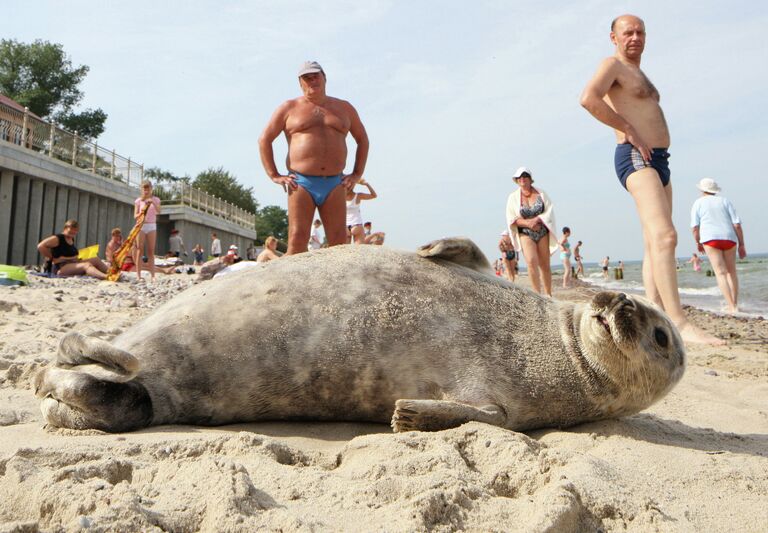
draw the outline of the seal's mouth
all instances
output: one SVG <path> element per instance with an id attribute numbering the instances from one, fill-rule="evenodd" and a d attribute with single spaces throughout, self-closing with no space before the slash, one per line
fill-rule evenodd
<path id="1" fill-rule="evenodd" d="M 604 316 L 601 314 L 597 314 L 592 317 L 596 319 L 598 323 L 600 323 L 609 335 L 611 334 L 611 331 L 608 319 Z"/>
<path id="2" fill-rule="evenodd" d="M 636 305 L 625 293 L 603 293 L 592 303 L 596 308 L 593 317 L 609 336 L 613 337 L 614 333 L 613 329 L 616 329 L 615 333 L 621 335 L 624 333 L 622 325 L 623 321 L 636 311 Z"/>

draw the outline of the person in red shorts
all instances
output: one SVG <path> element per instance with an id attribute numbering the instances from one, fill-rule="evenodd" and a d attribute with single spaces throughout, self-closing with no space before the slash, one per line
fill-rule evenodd
<path id="1" fill-rule="evenodd" d="M 694 202 L 691 212 L 691 228 L 700 253 L 706 253 L 714 271 L 718 285 L 726 301 L 728 311 L 733 313 L 738 312 L 738 279 L 736 269 L 736 253 L 742 259 L 747 256 L 741 222 L 731 202 L 726 198 L 716 195 L 721 190 L 718 184 L 712 178 L 704 178 L 696 186 L 702 192 L 702 196 Z"/>

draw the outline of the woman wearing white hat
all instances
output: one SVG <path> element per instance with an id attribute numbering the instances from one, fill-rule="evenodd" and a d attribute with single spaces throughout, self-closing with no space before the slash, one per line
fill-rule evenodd
<path id="1" fill-rule="evenodd" d="M 559 247 L 552 202 L 545 192 L 532 186 L 533 180 L 531 171 L 525 167 L 519 167 L 512 177 L 520 188 L 509 195 L 506 210 L 507 226 L 510 230 L 510 236 L 516 249 L 522 251 L 525 258 L 530 280 L 534 291 L 542 293 L 542 284 L 545 295 L 551 296 L 552 278 L 550 264 L 550 257 Z"/>
<path id="2" fill-rule="evenodd" d="M 729 312 L 738 312 L 738 281 L 736 269 L 736 252 L 742 260 L 747 255 L 740 220 L 730 200 L 716 195 L 721 189 L 712 178 L 703 178 L 696 186 L 702 192 L 702 196 L 694 202 L 691 212 L 691 228 L 700 253 L 706 253 L 714 271 L 718 285 L 725 298 Z"/>

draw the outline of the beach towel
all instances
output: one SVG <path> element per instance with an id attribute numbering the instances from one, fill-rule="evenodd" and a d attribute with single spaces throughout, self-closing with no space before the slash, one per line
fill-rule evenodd
<path id="1" fill-rule="evenodd" d="M 152 204 L 147 202 L 139 215 L 133 228 L 118 250 L 113 255 L 113 259 L 107 274 L 107 280 L 115 282 L 119 279 L 123 263 L 130 252 L 134 243 L 138 236 L 145 219 L 147 211 Z"/>

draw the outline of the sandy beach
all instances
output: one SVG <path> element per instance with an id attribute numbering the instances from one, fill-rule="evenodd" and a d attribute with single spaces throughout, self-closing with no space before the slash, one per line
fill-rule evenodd
<path id="1" fill-rule="evenodd" d="M 387 425 L 335 423 L 261 423 L 216 427 L 162 426 L 125 434 L 46 429 L 30 384 L 36 371 L 53 357 L 61 335 L 72 330 L 110 340 L 195 281 L 191 275 L 160 276 L 154 285 L 98 282 L 94 280 L 32 278 L 29 287 L 0 288 L 0 532 L 73 531 L 658 531 L 765 531 L 768 515 L 768 321 L 728 317 L 687 308 L 692 322 L 728 340 L 724 348 L 688 346 L 688 368 L 680 384 L 662 401 L 636 416 L 578 426 L 565 430 L 540 430 L 521 434 L 475 422 L 443 432 L 392 434 Z M 567 290 L 556 289 L 556 299 L 588 300 L 594 289 L 582 286 Z"/>

